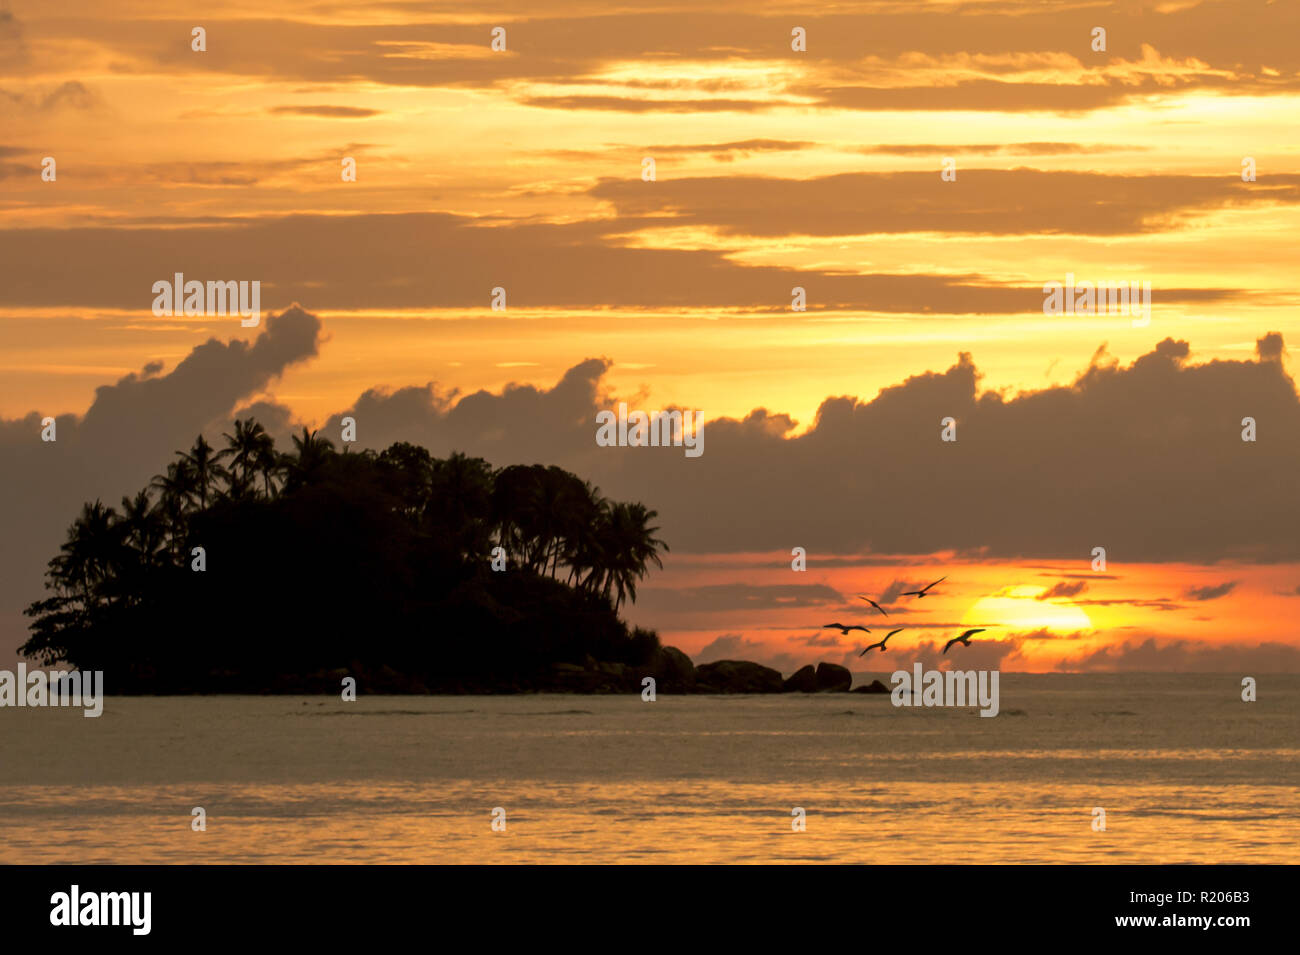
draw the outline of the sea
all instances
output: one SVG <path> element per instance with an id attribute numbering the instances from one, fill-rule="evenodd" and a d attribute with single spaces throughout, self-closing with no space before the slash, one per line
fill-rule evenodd
<path id="1" fill-rule="evenodd" d="M 974 707 L 894 707 L 889 696 L 845 693 L 713 696 L 570 695 L 294 697 L 276 696 L 106 697 L 102 717 L 88 720 L 76 709 L 0 708 L 0 863 L 904 863 L 1300 863 L 1300 675 L 1258 675 L 1257 701 L 1242 701 L 1240 674 L 1001 675 L 999 715 L 982 718 Z"/>

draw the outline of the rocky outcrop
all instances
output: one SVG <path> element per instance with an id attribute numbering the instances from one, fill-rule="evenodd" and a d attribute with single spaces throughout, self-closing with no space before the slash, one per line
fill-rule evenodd
<path id="1" fill-rule="evenodd" d="M 853 688 L 852 692 L 857 693 L 865 693 L 888 694 L 892 691 L 885 685 L 878 680 L 873 680 L 870 684 Z"/>
<path id="2" fill-rule="evenodd" d="M 852 673 L 846 668 L 837 664 L 823 662 L 818 664 L 815 675 L 816 679 L 816 689 L 820 692 L 848 692 L 852 684 Z"/>
<path id="3" fill-rule="evenodd" d="M 806 665 L 794 673 L 791 677 L 784 681 L 783 688 L 785 692 L 804 692 L 808 693 L 815 692 L 818 688 L 816 670 L 812 665 Z"/>
<path id="4" fill-rule="evenodd" d="M 668 692 L 689 692 L 695 688 L 697 681 L 696 667 L 688 656 L 677 648 L 669 646 L 661 646 L 655 653 L 651 661 L 648 674 L 656 679 L 656 690 Z"/>
<path id="5" fill-rule="evenodd" d="M 746 661 L 725 660 L 701 665 L 695 669 L 699 691 L 713 693 L 778 693 L 783 691 L 783 681 L 779 671 L 759 664 Z"/>

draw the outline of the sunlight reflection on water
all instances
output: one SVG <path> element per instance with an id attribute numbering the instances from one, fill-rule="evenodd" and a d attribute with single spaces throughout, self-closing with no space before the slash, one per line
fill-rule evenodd
<path id="1" fill-rule="evenodd" d="M 981 719 L 968 710 L 895 709 L 882 697 L 815 696 L 662 698 L 654 706 L 624 697 L 367 698 L 357 702 L 282 697 L 110 698 L 100 720 L 49 710 L 9 710 L 4 716 L 6 759 L 0 765 L 0 861 L 5 862 L 741 862 L 1297 862 L 1300 839 L 1300 768 L 1295 684 L 1280 703 L 1243 705 L 1230 692 L 1208 697 L 1203 674 L 1144 698 L 1119 678 L 1087 678 L 1086 692 L 1054 693 L 1050 684 L 1007 675 L 1002 702 L 1024 710 L 1024 718 Z M 207 832 L 190 831 L 191 808 L 207 810 Z M 1106 808 L 1107 832 L 1091 831 L 1094 806 Z M 491 809 L 506 809 L 507 831 L 491 831 Z M 807 811 L 806 832 L 791 831 L 793 807 Z"/>

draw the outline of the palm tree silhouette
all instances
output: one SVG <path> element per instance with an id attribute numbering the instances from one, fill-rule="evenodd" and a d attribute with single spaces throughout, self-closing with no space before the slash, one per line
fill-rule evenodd
<path id="1" fill-rule="evenodd" d="M 612 590 L 615 596 L 614 605 L 616 613 L 625 599 L 636 600 L 636 584 L 648 571 L 648 564 L 652 562 L 662 569 L 659 549 L 668 550 L 667 544 L 653 536 L 659 528 L 646 526 L 657 516 L 657 511 L 649 510 L 639 503 L 633 504 L 618 502 L 609 506 L 599 531 L 600 547 L 603 558 L 603 593 L 608 599 Z"/>
<path id="2" fill-rule="evenodd" d="M 178 557 L 183 551 L 186 529 L 186 520 L 197 484 L 193 471 L 188 462 L 183 459 L 168 465 L 166 473 L 152 478 L 151 487 L 160 491 L 160 498 L 156 506 L 165 527 L 169 546 Z"/>
<path id="3" fill-rule="evenodd" d="M 194 487 L 198 494 L 200 510 L 207 510 L 209 489 L 218 479 L 226 477 L 226 472 L 220 463 L 226 452 L 215 452 L 201 433 L 199 434 L 190 452 L 176 452 L 193 475 Z"/>
<path id="4" fill-rule="evenodd" d="M 429 514 L 437 531 L 448 536 L 462 555 L 475 559 L 485 556 L 489 551 L 491 527 L 488 517 L 492 495 L 492 468 L 482 459 L 455 452 L 447 460 L 433 460 L 431 468 Z"/>
<path id="5" fill-rule="evenodd" d="M 234 424 L 234 434 L 222 433 L 228 443 L 227 452 L 231 460 L 231 488 L 233 496 L 240 496 L 250 488 L 255 474 L 262 474 L 266 496 L 272 496 L 271 479 L 277 466 L 273 440 L 260 423 L 251 418 L 242 421 L 236 420 Z"/>
<path id="6" fill-rule="evenodd" d="M 46 572 L 46 597 L 29 605 L 31 636 L 21 651 L 51 663 L 114 668 L 139 686 L 169 673 L 186 686 L 212 686 L 240 674 L 326 671 L 367 651 L 382 666 L 411 666 L 435 683 L 468 674 L 472 682 L 521 678 L 547 664 L 587 656 L 639 665 L 658 641 L 653 633 L 629 631 L 616 615 L 624 602 L 635 602 L 639 583 L 669 548 L 657 536 L 656 513 L 643 505 L 608 501 L 595 486 L 556 466 L 526 465 L 495 470 L 485 460 L 457 452 L 442 460 L 409 442 L 343 456 L 320 434 L 303 428 L 287 454 L 279 454 L 265 428 L 250 418 L 235 421 L 219 452 L 200 434 L 137 494 L 121 498 L 120 511 L 97 500 L 83 505 Z M 289 576 L 299 586 L 333 587 L 345 579 L 367 596 L 365 617 L 323 611 L 301 632 L 319 635 L 309 640 L 267 640 L 271 652 L 254 664 L 242 655 L 225 658 L 218 670 L 208 656 L 176 647 L 173 622 L 201 603 L 205 610 L 194 626 L 223 634 L 240 618 L 232 603 L 210 603 L 212 583 L 233 593 L 237 580 L 218 568 L 201 580 L 186 568 L 187 548 L 201 537 L 234 558 L 223 566 L 258 565 L 251 603 L 269 615 L 263 630 L 283 629 L 280 593 L 265 586 L 289 541 L 306 541 L 308 557 Z M 490 653 L 443 636 L 483 630 L 485 643 L 510 647 L 506 654 Z M 498 578 L 485 558 L 494 542 L 506 548 L 512 573 Z M 365 630 L 384 634 L 354 646 L 349 635 Z"/>
<path id="7" fill-rule="evenodd" d="M 301 436 L 295 435 L 291 436 L 294 450 L 281 456 L 279 460 L 280 467 L 285 473 L 285 490 L 296 488 L 310 481 L 334 453 L 334 443 L 323 437 L 318 437 L 318 431 L 309 431 L 304 425 Z"/>

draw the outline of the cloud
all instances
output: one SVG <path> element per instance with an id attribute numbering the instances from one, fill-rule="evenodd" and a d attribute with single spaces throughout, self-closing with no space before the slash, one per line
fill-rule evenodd
<path id="1" fill-rule="evenodd" d="M 979 275 L 923 274 L 864 274 L 739 265 L 723 251 L 623 247 L 621 235 L 665 220 L 610 219 L 576 223 L 494 222 L 442 213 L 303 215 L 195 222 L 183 220 L 108 226 L 0 229 L 0 260 L 7 264 L 7 280 L 0 284 L 0 306 L 149 308 L 152 284 L 180 270 L 200 279 L 256 279 L 262 282 L 262 304 L 276 309 L 297 301 L 327 302 L 335 309 L 487 307 L 488 289 L 507 287 L 510 307 L 715 307 L 760 309 L 789 315 L 790 289 L 797 284 L 816 290 L 813 307 L 895 312 L 1008 314 L 1043 310 L 1042 284 L 1009 286 Z M 1161 302 L 1228 300 L 1235 293 L 1224 289 L 1160 289 Z M 784 213 L 776 210 L 772 222 L 782 223 Z"/>
<path id="2" fill-rule="evenodd" d="M 1217 599 L 1227 595 L 1237 586 L 1238 581 L 1229 581 L 1222 584 L 1190 588 L 1185 591 L 1184 596 L 1197 601 L 1207 601 Z"/>
<path id="3" fill-rule="evenodd" d="M 900 579 L 895 578 L 876 598 L 877 602 L 892 610 L 894 602 L 905 592 L 913 592 L 918 591 L 927 584 L 933 582 L 929 580 L 922 580 Z"/>
<path id="4" fill-rule="evenodd" d="M 705 612 L 747 611 L 800 607 L 821 607 L 830 602 L 839 602 L 842 596 L 833 588 L 820 584 L 771 584 L 759 586 L 741 583 L 731 583 L 685 588 L 655 588 L 646 590 L 638 605 L 644 608 L 696 613 Z"/>
<path id="5" fill-rule="evenodd" d="M 1016 155 L 1025 156 L 1090 155 L 1115 152 L 1146 151 L 1152 147 L 1095 143 L 1055 142 L 1020 142 L 1015 143 L 957 144 L 883 144 L 858 147 L 855 151 L 869 155 L 928 156 L 934 157 L 972 155 Z"/>
<path id="6" fill-rule="evenodd" d="M 991 559 L 1088 559 L 1094 545 L 1105 545 L 1112 561 L 1300 560 L 1300 505 L 1282 476 L 1300 471 L 1300 399 L 1282 364 L 1269 360 L 1193 362 L 1188 343 L 1166 339 L 1127 366 L 1096 360 L 1071 383 L 1009 396 L 980 390 L 978 368 L 968 354 L 944 371 L 918 373 L 870 398 L 827 397 L 808 431 L 797 433 L 793 419 L 760 407 L 741 418 L 705 418 L 703 456 L 690 460 L 675 448 L 598 448 L 594 442 L 594 414 L 617 400 L 602 382 L 610 363 L 595 358 L 573 367 L 552 390 L 513 385 L 499 394 L 450 395 L 432 385 L 393 392 L 370 391 L 326 425 L 335 429 L 342 413 L 357 418 L 360 441 L 378 448 L 401 438 L 425 443 L 439 454 L 461 449 L 500 464 L 512 461 L 554 463 L 581 473 L 616 499 L 642 500 L 660 512 L 662 534 L 676 553 L 787 552 L 794 541 L 819 555 L 953 553 Z M 1265 424 L 1256 443 L 1240 441 L 1241 407 Z M 957 421 L 957 442 L 940 441 L 941 418 Z M 1223 507 L 1227 500 L 1251 501 L 1249 509 Z M 1172 601 L 1153 600 L 1139 605 L 1176 608 Z M 895 580 L 883 596 L 892 598 L 904 581 Z"/>
<path id="7" fill-rule="evenodd" d="M 1286 355 L 1282 335 L 1276 332 L 1269 333 L 1257 340 L 1256 349 L 1257 356 L 1262 360 L 1280 360 Z"/>
<path id="8" fill-rule="evenodd" d="M 52 88 L 40 88 L 20 91 L 0 89 L 0 98 L 7 99 L 11 107 L 15 110 L 27 113 L 38 114 L 64 109 L 87 111 L 99 109 L 103 104 L 99 95 L 79 81 L 66 81 Z"/>
<path id="9" fill-rule="evenodd" d="M 870 673 L 891 673 L 897 670 L 911 670 L 918 661 L 926 669 L 1004 669 L 1004 662 L 1014 657 L 1026 637 L 1020 635 L 1002 639 L 988 639 L 986 634 L 976 635 L 968 648 L 958 643 L 947 654 L 943 654 L 943 647 L 954 633 L 934 640 L 918 639 L 912 643 L 892 647 L 885 655 L 876 651 L 859 658 L 857 649 L 848 651 L 839 662 L 852 669 Z"/>
<path id="10" fill-rule="evenodd" d="M 280 115 L 296 115 L 327 118 L 366 118 L 382 114 L 381 110 L 345 106 L 327 105 L 304 105 L 298 106 L 286 105 L 269 108 L 270 113 Z"/>
<path id="11" fill-rule="evenodd" d="M 786 677 L 811 661 L 787 653 L 775 651 L 765 643 L 749 639 L 739 634 L 729 633 L 721 635 L 706 645 L 691 658 L 697 665 L 722 660 L 740 660 L 758 663 L 776 669 Z"/>
<path id="12" fill-rule="evenodd" d="M 1126 671 L 1227 673 L 1247 675 L 1263 672 L 1300 672 L 1300 647 L 1274 642 L 1262 642 L 1253 646 L 1217 646 L 1189 640 L 1165 640 L 1152 637 L 1139 643 L 1131 642 L 1100 648 L 1084 657 L 1059 663 L 1056 669 L 1064 671 Z M 1224 688 L 1225 693 L 1236 694 L 1241 690 L 1238 682 Z"/>
<path id="13" fill-rule="evenodd" d="M 751 139 L 747 140 L 719 143 L 677 144 L 657 144 L 644 147 L 645 154 L 655 156 L 701 153 L 708 154 L 767 152 L 789 152 L 803 150 L 817 145 L 810 141 L 798 141 L 771 139 Z"/>
<path id="14" fill-rule="evenodd" d="M 845 639 L 836 631 L 825 630 L 814 633 L 798 640 L 805 645 L 812 647 L 824 647 L 839 648 L 845 643 Z"/>
<path id="15" fill-rule="evenodd" d="M 1121 175 L 1022 168 L 1006 170 L 959 167 L 960 189 L 947 189 L 935 172 L 857 172 L 803 179 L 750 176 L 714 176 L 659 180 L 651 190 L 638 180 L 603 179 L 590 189 L 591 196 L 608 201 L 623 216 L 668 216 L 668 224 L 711 226 L 729 235 L 854 235 L 874 233 L 942 232 L 1008 235 L 1031 234 L 1123 235 L 1158 231 L 1181 223 L 1191 215 L 1228 207 L 1300 202 L 1300 175 L 1282 174 L 1270 177 L 1266 187 L 1225 176 L 1165 175 Z"/>
<path id="16" fill-rule="evenodd" d="M 1076 600 L 1073 602 L 1080 606 L 1127 606 L 1151 609 L 1162 611 L 1174 611 L 1183 609 L 1183 605 L 1167 598 L 1153 598 L 1149 599 L 1135 598 L 1092 598 L 1088 599 Z"/>
<path id="17" fill-rule="evenodd" d="M 1086 581 L 1080 580 L 1060 581 L 1034 598 L 1041 601 L 1056 598 L 1072 598 L 1085 591 L 1088 585 Z"/>

